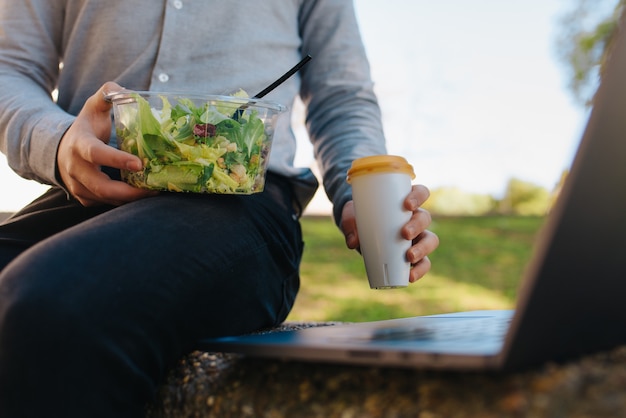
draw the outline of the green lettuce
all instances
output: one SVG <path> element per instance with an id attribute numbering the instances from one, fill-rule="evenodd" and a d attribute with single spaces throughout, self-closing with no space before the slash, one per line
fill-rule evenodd
<path id="1" fill-rule="evenodd" d="M 173 106 L 166 96 L 161 96 L 161 109 L 152 108 L 148 101 L 138 94 L 132 95 L 136 103 L 124 103 L 117 106 L 116 113 L 116 130 L 121 149 L 139 156 L 145 165 L 141 172 L 122 172 L 124 179 L 134 186 L 149 189 L 206 193 L 252 193 L 259 190 L 270 145 L 264 122 L 260 117 L 257 110 L 248 108 L 243 111 L 238 111 L 243 103 L 222 103 L 215 105 L 208 103 L 197 105 L 190 99 L 178 99 Z"/>

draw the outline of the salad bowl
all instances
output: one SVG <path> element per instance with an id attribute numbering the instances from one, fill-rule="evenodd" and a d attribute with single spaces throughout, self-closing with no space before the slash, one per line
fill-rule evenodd
<path id="1" fill-rule="evenodd" d="M 140 188 L 178 192 L 233 194 L 250 194 L 263 191 L 276 118 L 286 108 L 280 104 L 264 100 L 240 96 L 201 95 L 140 91 L 123 91 L 108 95 L 106 99 L 113 104 L 114 124 L 118 148 L 139 157 L 143 163 L 143 170 L 136 172 L 122 170 L 122 179 L 131 185 Z"/>

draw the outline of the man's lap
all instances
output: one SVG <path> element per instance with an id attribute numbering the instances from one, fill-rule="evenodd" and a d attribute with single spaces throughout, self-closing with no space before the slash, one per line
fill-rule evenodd
<path id="1" fill-rule="evenodd" d="M 89 352 L 103 366 L 91 367 L 89 372 L 104 374 L 104 363 L 113 371 L 121 360 L 157 379 L 168 365 L 193 346 L 193 340 L 203 336 L 243 333 L 281 323 L 290 310 L 298 287 L 298 269 L 302 248 L 299 225 L 290 204 L 290 195 L 275 192 L 281 187 L 268 185 L 274 192 L 247 196 L 162 194 L 116 208 L 84 209 L 65 202 L 65 195 L 48 195 L 48 213 L 41 201 L 25 211 L 20 212 L 5 226 L 0 227 L 0 253 L 8 248 L 22 253 L 0 272 L 0 369 L 4 368 L 2 356 L 32 357 L 34 349 L 46 349 L 60 357 Z M 82 370 L 67 371 L 68 375 L 86 372 Z M 276 202 L 275 196 L 283 196 L 283 202 Z M 123 358 L 111 361 L 119 352 Z M 118 377 L 130 378 L 121 371 Z M 62 372 L 50 369 L 51 374 Z"/>

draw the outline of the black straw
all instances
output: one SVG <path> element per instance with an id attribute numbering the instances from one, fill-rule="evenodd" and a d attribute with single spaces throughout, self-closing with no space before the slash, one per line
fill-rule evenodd
<path id="1" fill-rule="evenodd" d="M 302 68 L 305 64 L 309 62 L 312 58 L 308 53 L 302 60 L 291 69 L 278 79 L 270 85 L 260 92 L 256 94 L 253 98 L 261 98 L 281 84 Z"/>
<path id="2" fill-rule="evenodd" d="M 251 98 L 256 99 L 264 97 L 267 94 L 285 81 L 302 68 L 305 64 L 309 62 L 312 58 L 308 53 L 301 61 L 279 78 L 260 92 Z M 238 121 L 241 116 L 243 112 L 248 106 L 248 104 L 244 104 L 239 107 L 233 114 L 232 119 Z"/>

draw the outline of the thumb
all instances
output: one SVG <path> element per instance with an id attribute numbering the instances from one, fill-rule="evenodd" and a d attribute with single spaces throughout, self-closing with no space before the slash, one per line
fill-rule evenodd
<path id="1" fill-rule="evenodd" d="M 346 244 L 350 249 L 356 249 L 359 245 L 358 233 L 357 232 L 355 215 L 354 210 L 354 205 L 353 201 L 348 201 L 344 206 L 342 212 L 341 223 L 340 223 L 342 232 L 344 233 Z"/>
<path id="2" fill-rule="evenodd" d="M 101 86 L 98 91 L 88 98 L 84 106 L 79 115 L 80 118 L 88 122 L 97 138 L 107 143 L 111 132 L 111 117 L 110 113 L 113 105 L 111 101 L 107 98 L 110 94 L 125 90 L 115 82 L 107 82 Z"/>

